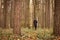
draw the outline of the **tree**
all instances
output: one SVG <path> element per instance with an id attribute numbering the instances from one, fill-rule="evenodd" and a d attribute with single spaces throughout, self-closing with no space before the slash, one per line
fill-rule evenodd
<path id="1" fill-rule="evenodd" d="M 30 25 L 29 20 L 30 22 L 29 15 L 30 15 L 29 10 L 29 1 L 31 0 L 25 0 L 27 1 L 24 0 L 23 4 L 24 4 L 23 8 L 24 6 L 24 10 L 21 11 L 23 11 L 25 15 L 24 14 L 25 18 L 25 27 L 30 27 Z"/>
<path id="2" fill-rule="evenodd" d="M 1 26 L 1 0 L 0 1 L 0 28 Z"/>
<path id="3" fill-rule="evenodd" d="M 29 21 L 31 29 L 33 25 L 33 17 L 34 9 L 33 0 L 29 0 L 29 18 L 30 20 Z"/>
<path id="4" fill-rule="evenodd" d="M 4 1 L 2 0 L 0 0 L 0 27 L 4 28 L 5 28 L 4 25 L 5 27 L 5 23 L 4 18 L 5 18 L 4 13 Z"/>
<path id="5" fill-rule="evenodd" d="M 20 7 L 21 3 L 21 0 L 12 0 L 12 13 L 11 17 L 12 15 L 11 19 L 12 17 L 11 21 L 12 23 L 10 24 L 13 26 L 13 30 L 14 34 L 20 34 L 21 30 L 20 23 L 20 17 L 21 5 Z M 14 22 L 12 22 L 12 21 L 13 21 Z"/>
<path id="6" fill-rule="evenodd" d="M 45 26 L 46 28 L 50 28 L 50 0 L 44 0 L 46 1 L 45 10 Z"/>
<path id="7" fill-rule="evenodd" d="M 54 16 L 54 26 L 53 31 L 54 35 L 55 35 L 59 36 L 60 34 L 60 0 L 55 0 L 55 9 L 54 13 L 55 11 Z"/>
<path id="8" fill-rule="evenodd" d="M 5 27 L 8 28 L 10 27 L 10 20 L 11 8 L 11 0 L 4 0 L 4 8 L 5 20 Z"/>

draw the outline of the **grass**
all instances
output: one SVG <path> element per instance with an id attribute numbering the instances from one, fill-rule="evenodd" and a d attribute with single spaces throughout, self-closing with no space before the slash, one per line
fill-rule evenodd
<path id="1" fill-rule="evenodd" d="M 45 38 L 51 38 L 53 36 L 51 35 L 53 33 L 53 29 L 51 28 L 50 29 L 44 28 L 43 30 L 42 28 L 38 28 L 37 30 L 34 30 L 34 28 L 29 29 L 29 28 L 23 28 L 23 27 L 21 28 L 21 36 L 18 37 L 17 39 L 21 37 L 21 40 L 41 40 Z M 13 40 L 14 39 L 13 36 L 14 34 L 12 33 L 13 32 L 12 29 L 4 29 L 4 30 L 0 29 L 0 34 L 1 34 L 0 37 L 1 37 L 1 35 L 8 35 L 8 39 L 10 40 L 10 39 Z M 1 34 L 2 32 L 3 34 Z M 11 33 L 10 35 L 9 33 Z M 1 38 L 0 39 L 1 39 Z"/>
<path id="2" fill-rule="evenodd" d="M 27 37 L 25 36 L 29 36 L 28 35 L 32 37 L 41 39 L 42 38 L 52 38 L 54 36 L 50 35 L 53 33 L 53 29 L 52 28 L 48 29 L 47 28 L 41 29 L 43 28 L 38 28 L 37 30 L 26 28 L 21 28 L 22 33 L 21 31 L 22 36 Z"/>

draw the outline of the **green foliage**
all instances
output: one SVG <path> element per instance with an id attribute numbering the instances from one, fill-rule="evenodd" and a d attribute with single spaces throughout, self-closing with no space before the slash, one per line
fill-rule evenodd
<path id="1" fill-rule="evenodd" d="M 46 29 L 39 28 L 36 30 L 32 29 L 34 28 L 28 29 L 30 28 L 23 28 L 22 26 L 21 31 L 21 35 L 16 35 L 18 36 L 17 39 L 21 37 L 21 39 L 25 39 L 24 40 L 29 38 L 32 39 L 30 38 L 34 39 L 37 38 L 38 40 L 42 40 L 46 38 L 52 38 L 54 36 L 51 35 L 53 31 L 52 32 L 52 28 L 49 29 L 45 28 Z M 0 38 L 1 40 L 1 35 L 8 36 L 8 40 L 14 40 L 14 36 L 13 38 L 14 34 L 5 32 L 0 31 Z"/>
<path id="2" fill-rule="evenodd" d="M 43 28 L 38 28 L 37 30 L 26 28 L 22 28 L 22 32 L 21 33 L 23 38 L 28 37 L 26 38 L 30 37 L 27 35 L 31 35 L 31 37 L 36 37 L 38 39 L 50 38 L 54 37 L 51 35 L 53 32 L 52 28 L 48 29 L 47 28 L 41 29 Z M 35 32 L 35 36 L 34 34 Z"/>

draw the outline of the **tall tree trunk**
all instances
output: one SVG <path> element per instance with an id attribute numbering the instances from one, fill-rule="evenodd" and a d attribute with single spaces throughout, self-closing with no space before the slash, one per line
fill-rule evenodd
<path id="1" fill-rule="evenodd" d="M 24 0 L 23 4 L 24 2 L 24 11 L 23 11 L 25 15 L 24 14 L 25 18 L 25 27 L 29 27 L 29 23 L 30 25 L 29 20 L 29 0 L 24 1 L 26 0 Z"/>
<path id="2" fill-rule="evenodd" d="M 44 0 L 41 0 L 41 5 L 42 3 L 41 8 L 41 28 L 44 28 L 45 21 L 44 16 L 45 12 L 44 14 Z"/>
<path id="3" fill-rule="evenodd" d="M 7 29 L 8 28 L 10 27 L 10 19 L 11 7 L 11 0 L 5 0 L 5 5 L 4 3 L 5 8 L 4 12 L 5 10 L 5 23 L 6 21 L 5 25 Z"/>
<path id="4" fill-rule="evenodd" d="M 4 25 L 5 25 L 4 20 L 4 1 L 2 0 L 0 0 L 0 27 L 5 28 Z"/>
<path id="5" fill-rule="evenodd" d="M 50 0 L 46 0 L 46 7 L 45 5 L 46 10 L 45 10 L 46 12 L 45 16 L 46 14 L 46 21 L 45 19 L 46 23 L 45 21 L 45 27 L 48 28 L 50 27 Z"/>
<path id="6" fill-rule="evenodd" d="M 41 27 L 41 13 L 42 15 L 41 11 L 42 7 L 41 9 L 42 4 L 41 6 L 41 0 L 38 0 L 38 27 Z"/>
<path id="7" fill-rule="evenodd" d="M 60 0 L 55 0 L 55 9 L 54 20 L 54 31 L 53 31 L 55 35 L 59 35 L 58 36 L 60 35 Z"/>
<path id="8" fill-rule="evenodd" d="M 21 1 L 22 0 L 12 0 L 12 16 L 11 14 L 12 18 L 11 21 L 12 23 L 11 23 L 13 27 L 13 30 L 14 34 L 20 34 L 21 30 L 19 29 L 21 29 L 20 24 L 20 17 L 21 5 L 20 7 L 21 3 L 20 5 Z M 14 22 L 12 22 L 12 21 L 13 21 Z"/>
<path id="9" fill-rule="evenodd" d="M 53 19 L 54 11 L 54 0 L 50 0 L 50 27 L 53 27 L 53 23 L 54 17 Z"/>
<path id="10" fill-rule="evenodd" d="M 21 5 L 21 13 L 20 11 L 21 15 L 20 20 L 21 22 L 20 23 L 21 27 L 25 27 L 25 17 L 26 9 L 25 9 L 27 1 L 25 3 L 25 0 L 22 0 L 21 3 L 20 7 Z"/>
<path id="11" fill-rule="evenodd" d="M 36 2 L 37 4 L 36 0 L 33 0 L 34 6 L 34 19 L 36 19 Z"/>
<path id="12" fill-rule="evenodd" d="M 1 26 L 1 0 L 0 1 L 0 28 Z"/>
<path id="13" fill-rule="evenodd" d="M 29 16 L 30 20 L 29 24 L 30 22 L 30 27 L 32 28 L 33 19 L 33 15 L 34 9 L 33 0 L 30 0 L 29 3 Z"/>

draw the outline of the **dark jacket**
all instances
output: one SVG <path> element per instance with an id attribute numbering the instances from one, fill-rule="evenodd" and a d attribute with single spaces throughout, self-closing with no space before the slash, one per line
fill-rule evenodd
<path id="1" fill-rule="evenodd" d="M 33 22 L 35 27 L 36 25 L 37 27 L 37 20 L 34 20 Z"/>

